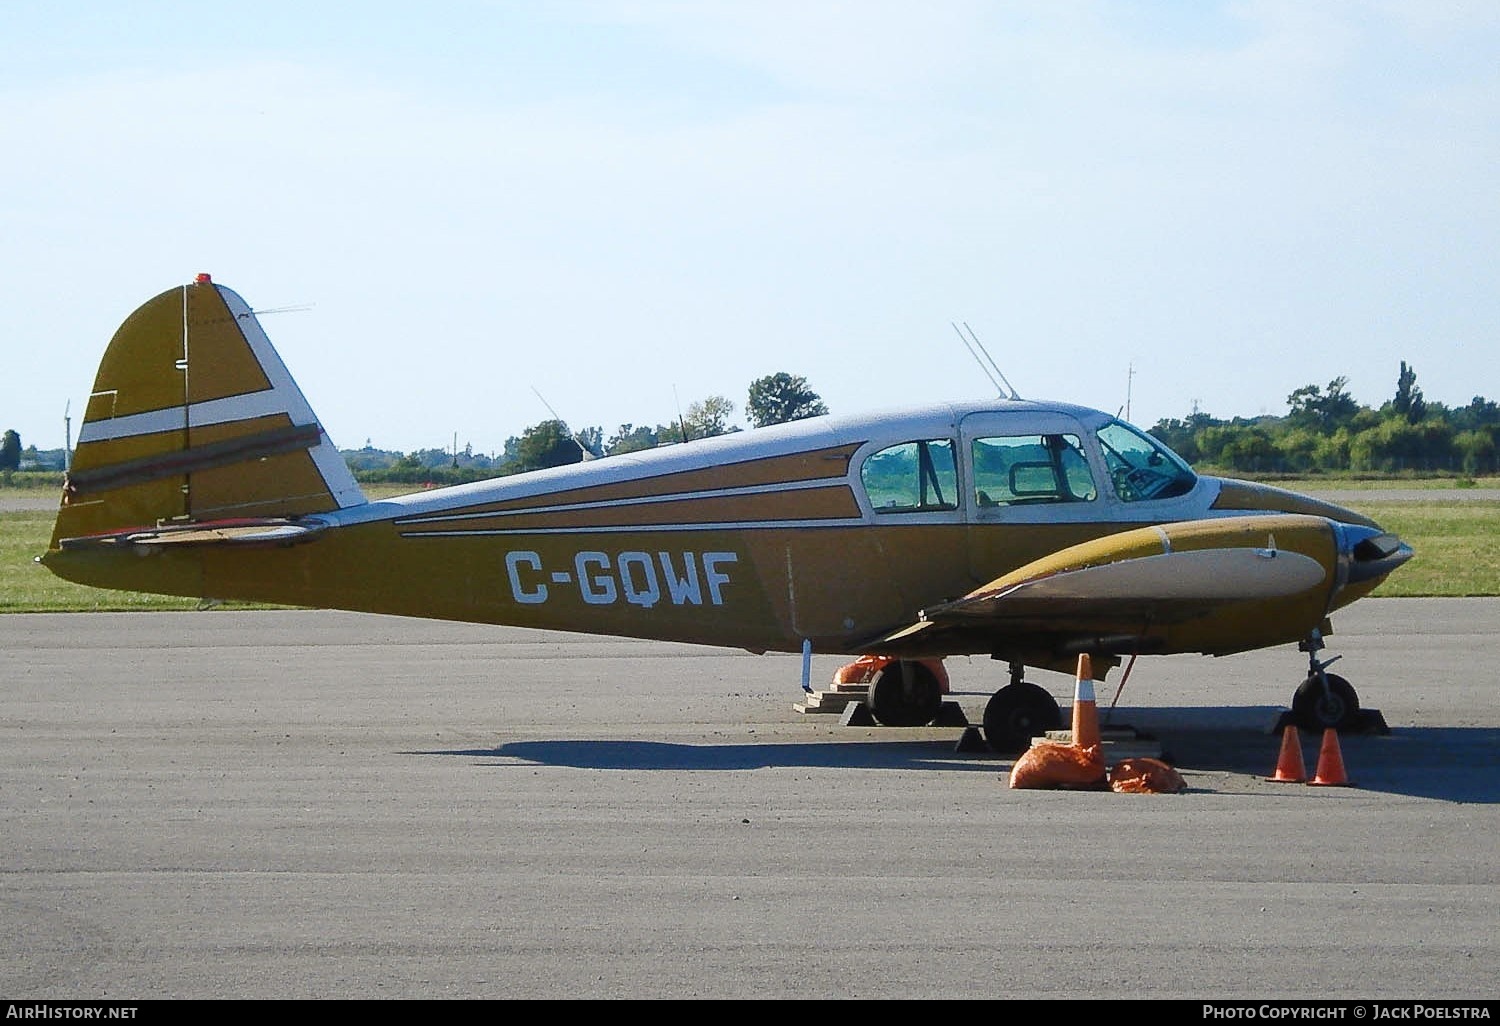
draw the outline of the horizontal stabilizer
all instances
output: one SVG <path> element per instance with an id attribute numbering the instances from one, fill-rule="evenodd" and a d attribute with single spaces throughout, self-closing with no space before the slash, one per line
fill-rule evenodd
<path id="1" fill-rule="evenodd" d="M 265 545 L 285 546 L 310 541 L 326 529 L 326 525 L 318 522 L 297 522 L 283 518 L 264 518 L 193 522 L 147 528 L 138 528 L 66 539 L 61 542 L 62 550 L 74 550 L 95 547 L 132 547 L 146 549 L 168 546 Z"/>

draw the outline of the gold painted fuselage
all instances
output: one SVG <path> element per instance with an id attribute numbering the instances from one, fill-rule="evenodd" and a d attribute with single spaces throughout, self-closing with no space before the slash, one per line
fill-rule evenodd
<path id="1" fill-rule="evenodd" d="M 1364 516 L 1267 486 L 1199 477 L 1141 433 L 1098 411 L 1064 404 L 1011 401 L 938 405 L 872 416 L 826 417 L 376 502 L 366 502 L 246 304 L 205 278 L 148 302 L 121 326 L 101 365 L 45 564 L 61 576 L 95 586 L 219 599 L 237 599 L 771 650 L 925 656 L 975 652 L 1050 667 L 1077 651 L 1228 652 L 1303 639 L 1334 609 L 1370 591 L 1404 557 Z M 1041 583 L 1067 576 L 1077 589 Z"/>

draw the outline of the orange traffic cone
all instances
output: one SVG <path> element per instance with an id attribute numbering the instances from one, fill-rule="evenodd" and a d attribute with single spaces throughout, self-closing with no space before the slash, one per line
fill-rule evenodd
<path id="1" fill-rule="evenodd" d="M 1354 786 L 1345 773 L 1336 728 L 1325 729 L 1316 772 L 1314 778 L 1308 781 L 1308 785 L 1327 786 Z"/>
<path id="2" fill-rule="evenodd" d="M 1076 747 L 1087 748 L 1101 744 L 1090 656 L 1086 653 L 1079 656 L 1075 687 L 1075 695 L 1072 710 L 1072 744 Z"/>
<path id="3" fill-rule="evenodd" d="M 1299 783 L 1306 782 L 1307 776 L 1301 748 L 1300 737 L 1296 726 L 1288 724 L 1284 730 L 1280 754 L 1274 775 L 1265 779 L 1270 781 Z"/>

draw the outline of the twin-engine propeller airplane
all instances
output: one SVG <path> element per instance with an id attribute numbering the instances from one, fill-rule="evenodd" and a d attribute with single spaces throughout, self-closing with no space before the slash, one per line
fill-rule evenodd
<path id="1" fill-rule="evenodd" d="M 1086 652 L 1100 677 L 1127 655 L 1195 652 L 1218 655 L 1300 641 L 1310 667 L 1291 704 L 1296 721 L 1312 729 L 1353 724 L 1358 696 L 1317 657 L 1332 612 L 1367 594 L 1413 554 L 1407 545 L 1352 510 L 1271 487 L 1198 475 L 1160 442 L 1112 416 L 1072 405 L 1004 399 L 809 420 L 373 502 L 367 501 L 249 308 L 237 294 L 203 276 L 147 301 L 116 332 L 98 370 L 44 565 L 62 577 L 89 585 L 203 598 L 235 599 L 803 653 L 805 683 L 808 652 L 891 657 L 869 688 L 868 707 L 882 724 L 915 726 L 934 720 L 944 699 L 931 660 L 955 654 L 983 654 L 1010 664 L 1010 681 L 990 698 L 982 720 L 988 744 L 999 752 L 1023 748 L 1033 733 L 1060 725 L 1060 709 L 1048 691 L 1023 679 L 1026 666 L 1071 672 Z"/>

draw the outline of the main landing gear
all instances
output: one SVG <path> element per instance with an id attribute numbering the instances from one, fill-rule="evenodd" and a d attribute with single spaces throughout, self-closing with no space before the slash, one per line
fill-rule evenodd
<path id="1" fill-rule="evenodd" d="M 997 753 L 1010 754 L 1028 749 L 1033 738 L 1062 726 L 1062 713 L 1056 700 L 1043 687 L 1023 681 L 1024 664 L 1012 663 L 1010 667 L 1011 682 L 994 694 L 986 705 L 983 717 L 983 732 L 988 746 Z M 928 664 L 915 660 L 891 660 L 872 677 L 865 702 L 876 721 L 885 726 L 910 727 L 931 723 L 942 710 L 944 683 Z"/>
<path id="2" fill-rule="evenodd" d="M 1324 648 L 1321 631 L 1313 630 L 1305 640 L 1299 644 L 1299 649 L 1309 654 L 1309 668 L 1307 676 L 1294 692 L 1291 708 L 1291 720 L 1301 729 L 1311 732 L 1321 732 L 1326 729 L 1347 730 L 1361 725 L 1362 719 L 1357 693 L 1347 680 L 1337 675 L 1326 673 L 1326 668 L 1341 657 L 1337 656 L 1321 661 L 1316 654 Z"/>
<path id="3" fill-rule="evenodd" d="M 997 753 L 1010 754 L 1028 749 L 1033 738 L 1062 726 L 1062 715 L 1058 703 L 1045 689 L 1023 680 L 1024 664 L 1010 663 L 1011 683 L 997 691 L 986 705 L 983 716 L 983 730 L 986 742 Z"/>
<path id="4" fill-rule="evenodd" d="M 881 669 L 870 684 L 866 702 L 875 719 L 882 725 L 902 727 L 922 726 L 934 720 L 941 710 L 943 699 L 943 684 L 933 670 L 919 661 L 902 659 L 892 661 Z"/>
<path id="5" fill-rule="evenodd" d="M 1010 683 L 995 693 L 986 705 L 983 717 L 983 732 L 988 745 L 994 752 L 1009 754 L 1026 750 L 1034 737 L 1062 727 L 1062 713 L 1056 700 L 1043 687 L 1023 681 L 1024 664 L 1012 663 L 1010 667 Z M 944 683 L 927 661 L 892 659 L 870 679 L 865 704 L 877 722 L 885 726 L 909 727 L 926 725 L 938 717 L 943 703 Z"/>

